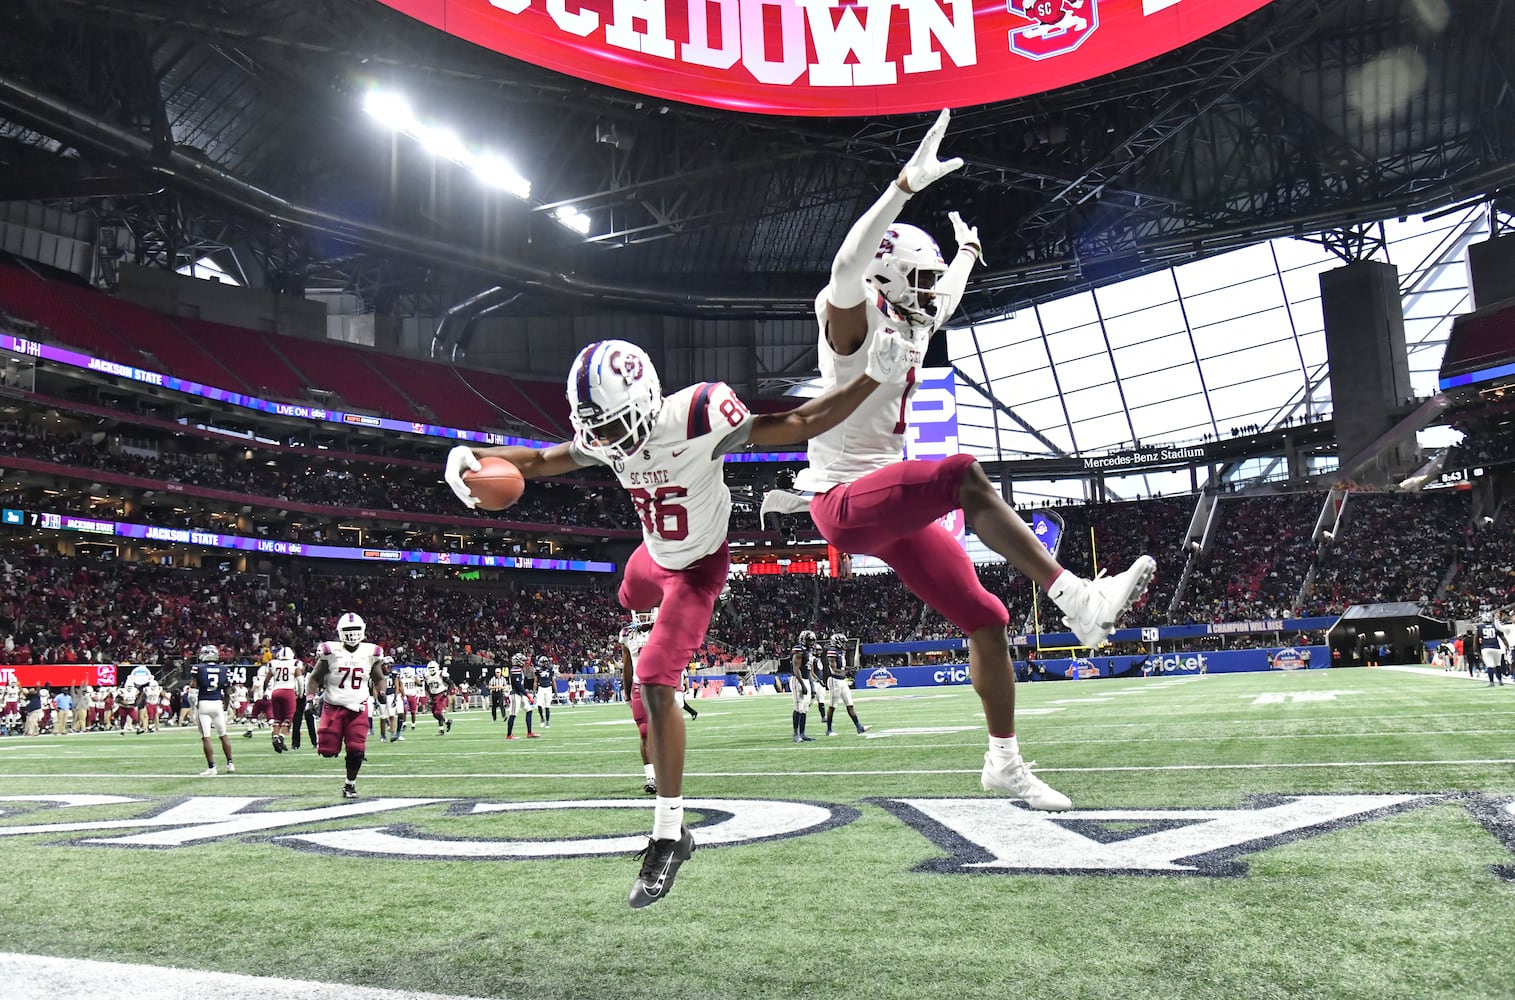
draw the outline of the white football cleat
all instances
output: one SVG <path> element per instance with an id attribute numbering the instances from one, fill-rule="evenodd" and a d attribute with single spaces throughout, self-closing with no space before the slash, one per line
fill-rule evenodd
<path id="1" fill-rule="evenodd" d="M 1066 589 L 1054 588 L 1059 593 L 1049 595 L 1065 614 L 1064 623 L 1072 630 L 1083 645 L 1091 649 L 1103 644 L 1127 610 L 1144 595 L 1155 574 L 1156 563 L 1150 556 L 1142 555 L 1125 571 L 1113 577 L 1100 576 L 1092 580 L 1075 577 Z M 1071 575 L 1065 573 L 1059 582 Z"/>
<path id="2" fill-rule="evenodd" d="M 209 776 L 217 776 L 218 772 L 216 767 L 213 765 L 200 772 L 198 776 L 204 777 Z"/>
<path id="3" fill-rule="evenodd" d="M 233 762 L 228 761 L 226 767 L 227 773 L 235 773 L 236 769 Z"/>
<path id="4" fill-rule="evenodd" d="M 990 753 L 985 753 L 985 766 L 981 773 L 981 785 L 984 790 L 1002 792 L 1024 801 L 1035 810 L 1057 812 L 1070 810 L 1072 806 L 1070 798 L 1053 789 L 1031 772 L 1031 765 L 1018 755 L 1006 765 L 995 767 L 990 762 Z"/>

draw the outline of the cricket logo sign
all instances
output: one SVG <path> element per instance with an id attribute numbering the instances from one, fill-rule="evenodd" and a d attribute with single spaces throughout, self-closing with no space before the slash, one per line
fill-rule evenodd
<path id="1" fill-rule="evenodd" d="M 1055 57 L 1075 50 L 1093 35 L 1099 25 L 1098 0 L 1008 0 L 1007 9 L 1011 13 L 1025 18 L 1031 23 L 1008 32 L 1010 51 L 1030 59 L 1039 60 Z"/>

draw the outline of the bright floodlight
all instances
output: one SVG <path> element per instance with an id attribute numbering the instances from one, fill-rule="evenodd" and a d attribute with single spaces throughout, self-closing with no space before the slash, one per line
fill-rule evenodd
<path id="1" fill-rule="evenodd" d="M 503 190 L 523 200 L 530 199 L 531 187 L 530 181 L 523 177 L 504 159 L 494 154 L 485 153 L 477 157 L 471 165 L 472 172 L 487 186 Z"/>
<path id="2" fill-rule="evenodd" d="M 566 206 L 555 209 L 552 214 L 561 224 L 583 236 L 587 236 L 590 228 L 590 220 L 588 216 L 574 208 Z"/>
<path id="3" fill-rule="evenodd" d="M 392 92 L 375 89 L 367 92 L 364 99 L 364 109 L 366 113 L 390 128 L 400 131 L 409 130 L 415 123 L 414 114 L 410 106 L 403 96 Z"/>
<path id="4" fill-rule="evenodd" d="M 426 150 L 435 155 L 459 162 L 465 162 L 468 158 L 468 154 L 461 140 L 456 133 L 444 128 L 435 128 L 419 125 L 415 133 L 417 139 Z"/>

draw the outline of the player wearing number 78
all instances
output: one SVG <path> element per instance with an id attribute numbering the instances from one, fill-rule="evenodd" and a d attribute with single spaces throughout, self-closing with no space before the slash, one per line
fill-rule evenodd
<path id="1" fill-rule="evenodd" d="M 692 837 L 682 829 L 682 778 L 685 744 L 684 722 L 674 698 L 685 665 L 704 640 L 714 604 L 728 577 L 730 494 L 723 477 L 723 456 L 749 445 L 772 447 L 803 442 L 838 425 L 881 384 L 904 385 L 920 358 L 920 347 L 907 336 L 893 335 L 876 339 L 863 370 L 847 382 L 785 414 L 753 415 L 725 383 L 700 383 L 664 397 L 655 368 L 643 349 L 618 339 L 590 344 L 579 353 L 566 382 L 574 440 L 541 450 L 526 447 L 456 448 L 447 456 L 446 481 L 469 508 L 478 504 L 461 475 L 479 467 L 479 457 L 498 456 L 515 463 L 525 479 L 556 475 L 596 464 L 609 466 L 630 495 L 640 517 L 644 540 L 628 560 L 618 598 L 632 612 L 660 611 L 635 669 L 648 715 L 648 740 L 658 791 L 653 834 L 629 903 L 642 908 L 667 894 L 678 867 L 693 849 Z"/>

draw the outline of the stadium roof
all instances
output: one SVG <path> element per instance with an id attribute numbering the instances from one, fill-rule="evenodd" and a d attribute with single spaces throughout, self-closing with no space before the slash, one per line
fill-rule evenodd
<path id="1" fill-rule="evenodd" d="M 766 315 L 804 312 L 847 226 L 887 180 L 932 116 L 826 119 L 756 116 L 657 101 L 552 73 L 458 41 L 365 0 L 40 0 L 0 10 L 0 184 L 12 198 L 81 209 L 126 222 L 143 259 L 208 257 L 257 286 L 347 288 L 375 309 L 427 312 L 496 283 L 529 292 L 516 309 L 639 308 L 661 312 Z M 908 217 L 938 230 L 949 207 L 980 222 L 990 266 L 974 284 L 966 315 L 982 319 L 1067 292 L 1276 236 L 1337 229 L 1343 253 L 1363 244 L 1362 224 L 1424 211 L 1515 183 L 1515 105 L 1511 5 L 1407 0 L 1296 0 L 1274 4 L 1184 49 L 1055 93 L 957 111 L 946 147 L 969 165 L 911 204 Z M 504 155 L 533 185 L 530 203 L 484 189 L 472 175 L 398 139 L 361 112 L 365 91 L 377 85 L 405 95 L 418 114 Z M 586 235 L 559 225 L 550 213 L 570 205 L 588 217 Z"/>

